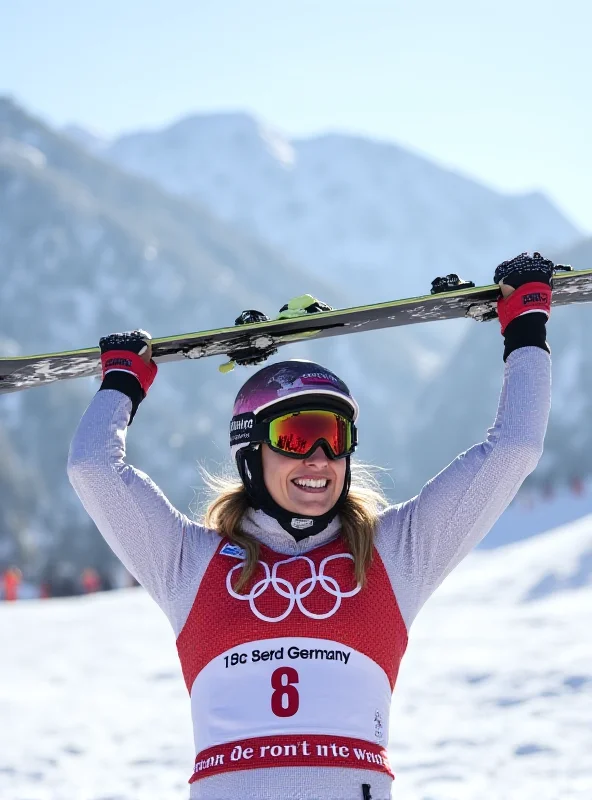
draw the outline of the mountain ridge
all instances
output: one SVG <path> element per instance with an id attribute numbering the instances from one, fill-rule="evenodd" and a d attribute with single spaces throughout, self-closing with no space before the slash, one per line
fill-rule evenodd
<path id="1" fill-rule="evenodd" d="M 284 152 L 290 149 L 291 157 L 280 162 L 272 156 L 264 134 L 266 124 L 246 114 L 192 115 L 155 131 L 128 133 L 112 142 L 104 154 L 127 170 L 148 176 L 171 192 L 198 198 L 219 216 L 293 257 L 307 269 L 336 277 L 350 289 L 353 303 L 377 301 L 385 296 L 408 296 L 425 293 L 435 275 L 456 272 L 480 283 L 488 283 L 491 266 L 521 250 L 560 248 L 573 244 L 582 234 L 539 192 L 506 196 L 459 172 L 391 142 L 376 141 L 357 135 L 328 133 L 303 139 L 277 134 Z M 372 295 L 368 286 L 368 275 L 372 276 Z"/>

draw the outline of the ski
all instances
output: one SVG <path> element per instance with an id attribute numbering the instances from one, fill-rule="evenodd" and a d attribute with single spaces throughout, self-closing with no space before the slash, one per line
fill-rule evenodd
<path id="1" fill-rule="evenodd" d="M 441 320 L 470 318 L 481 322 L 497 318 L 496 304 L 500 289 L 495 285 L 477 287 L 453 274 L 433 281 L 432 292 L 428 295 L 344 309 L 320 310 L 329 307 L 314 301 L 307 310 L 284 306 L 282 318 L 268 320 L 261 312 L 249 311 L 242 314 L 231 327 L 152 339 L 153 359 L 157 364 L 215 356 L 223 356 L 230 360 L 220 368 L 224 372 L 236 363 L 249 365 L 261 363 L 277 352 L 279 347 L 301 341 Z M 37 355 L 0 358 L 0 394 L 22 390 L 61 380 L 101 375 L 100 348 L 92 348 Z M 592 269 L 558 272 L 554 275 L 553 306 L 560 306 L 576 303 L 592 302 Z"/>

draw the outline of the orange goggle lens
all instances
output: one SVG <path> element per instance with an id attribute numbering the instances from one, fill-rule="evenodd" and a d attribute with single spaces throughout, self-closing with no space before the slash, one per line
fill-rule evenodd
<path id="1" fill-rule="evenodd" d="M 271 420 L 269 424 L 268 444 L 273 449 L 283 454 L 298 458 L 307 457 L 319 443 L 326 443 L 331 451 L 334 458 L 345 457 L 354 451 L 356 444 L 356 431 L 354 423 L 338 413 L 320 410 L 304 410 L 283 415 Z"/>

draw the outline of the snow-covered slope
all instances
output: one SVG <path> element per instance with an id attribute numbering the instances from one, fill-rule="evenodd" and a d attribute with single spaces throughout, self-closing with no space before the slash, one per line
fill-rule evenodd
<path id="1" fill-rule="evenodd" d="M 456 271 L 480 283 L 489 282 L 494 264 L 525 249 L 547 249 L 572 245 L 579 233 L 541 193 L 508 197 L 394 144 L 340 134 L 329 134 L 302 140 L 292 140 L 245 113 L 190 116 L 162 130 L 134 133 L 121 137 L 102 153 L 124 168 L 152 178 L 171 191 L 197 198 L 224 220 L 232 222 L 310 269 L 339 278 L 361 302 L 428 292 L 433 277 Z"/>
<path id="2" fill-rule="evenodd" d="M 453 573 L 421 613 L 413 629 L 394 700 L 389 751 L 396 772 L 396 800 L 589 800 L 592 795 L 592 760 L 589 753 L 592 712 L 592 640 L 589 629 L 592 606 L 592 516 L 571 525 L 491 553 L 474 553 Z M 0 797 L 15 800 L 180 800 L 188 796 L 186 782 L 192 766 L 192 736 L 188 701 L 175 651 L 174 638 L 163 615 L 141 589 L 82 599 L 42 601 L 0 606 L 0 640 L 5 644 L 0 661 L 0 719 L 11 723 L 0 725 Z"/>

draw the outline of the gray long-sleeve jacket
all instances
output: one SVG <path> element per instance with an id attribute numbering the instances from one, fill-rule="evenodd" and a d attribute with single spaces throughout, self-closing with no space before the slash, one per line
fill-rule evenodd
<path id="1" fill-rule="evenodd" d="M 492 527 L 541 456 L 550 406 L 550 356 L 540 348 L 526 347 L 513 351 L 507 360 L 497 416 L 485 440 L 467 450 L 427 483 L 416 497 L 383 511 L 376 537 L 376 551 L 382 561 L 406 630 L 424 603 L 443 580 Z M 205 572 L 220 548 L 221 538 L 176 510 L 146 474 L 125 462 L 125 444 L 131 401 L 118 391 L 98 391 L 86 411 L 71 443 L 67 474 L 81 502 L 116 555 L 162 608 L 179 638 L 190 615 Z M 361 800 L 361 783 L 370 783 L 373 800 L 386 800 L 390 795 L 390 777 L 363 769 L 314 767 L 274 768 L 232 772 L 204 778 L 192 784 L 190 797 L 211 800 L 237 798 L 300 800 Z M 261 512 L 249 512 L 243 527 L 272 551 L 289 556 L 305 554 L 338 537 L 338 519 L 319 535 L 296 542 L 277 522 Z"/>

